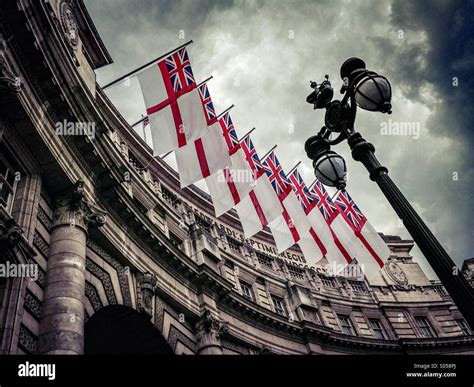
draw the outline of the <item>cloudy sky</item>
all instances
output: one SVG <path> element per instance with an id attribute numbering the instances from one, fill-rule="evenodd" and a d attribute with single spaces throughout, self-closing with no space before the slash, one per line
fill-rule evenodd
<path id="1" fill-rule="evenodd" d="M 232 118 L 240 136 L 256 126 L 253 139 L 261 156 L 273 145 L 278 143 L 277 154 L 287 172 L 300 160 L 300 171 L 309 185 L 314 179 L 310 161 L 304 154 L 304 141 L 322 127 L 324 115 L 322 111 L 315 111 L 304 100 L 310 92 L 309 80 L 320 81 L 329 73 L 337 99 L 341 83 L 339 76 L 340 65 L 349 57 L 358 56 L 366 61 L 368 68 L 386 76 L 391 82 L 393 90 L 393 115 L 387 115 L 359 110 L 356 127 L 376 148 L 381 163 L 389 168 L 390 175 L 445 247 L 457 264 L 474 255 L 473 242 L 474 229 L 472 200 L 473 162 L 474 80 L 469 70 L 474 68 L 474 2 L 443 0 L 419 1 L 390 0 L 376 1 L 324 0 L 320 1 L 206 0 L 84 0 L 115 63 L 97 71 L 99 85 L 103 84 L 191 39 L 190 58 L 198 82 L 213 74 L 214 78 L 208 85 L 218 112 L 233 104 Z M 363 166 L 352 159 L 345 143 L 334 148 L 347 160 L 349 173 L 348 191 L 378 230 L 410 238 L 376 184 L 370 181 Z M 137 79 L 132 79 L 129 84 L 122 84 L 109 90 L 108 95 L 129 122 L 137 120 L 145 110 Z M 388 122 L 409 123 L 420 130 L 419 135 L 384 135 L 381 130 Z M 414 255 L 430 277 L 436 278 L 419 250 L 415 248 Z"/>

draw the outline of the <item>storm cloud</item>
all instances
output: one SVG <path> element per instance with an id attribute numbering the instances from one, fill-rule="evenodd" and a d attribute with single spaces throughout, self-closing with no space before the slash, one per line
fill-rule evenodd
<path id="1" fill-rule="evenodd" d="M 369 68 L 384 75 L 391 81 L 393 89 L 393 115 L 359 111 L 356 127 L 376 148 L 381 162 L 389 168 L 390 174 L 457 263 L 473 255 L 472 189 L 474 170 L 472 160 L 474 111 L 472 107 L 474 84 L 471 72 L 474 65 L 473 3 L 457 1 L 405 1 L 401 0 L 369 2 L 339 1 L 219 1 L 85 0 L 95 24 L 114 60 L 113 64 L 97 71 L 100 85 L 191 39 L 195 40 L 189 52 L 197 81 L 213 76 L 209 88 L 218 112 L 235 103 L 232 116 L 240 136 L 255 126 L 253 140 L 261 154 L 277 143 L 277 153 L 287 171 L 302 160 L 301 172 L 308 184 L 314 180 L 310 162 L 303 151 L 304 141 L 323 125 L 324 111 L 315 111 L 305 102 L 310 80 L 320 81 L 328 74 L 335 90 L 335 99 L 341 84 L 338 71 L 343 61 L 353 55 L 363 58 Z M 351 159 L 347 145 L 341 144 L 334 149 L 348 160 L 349 175 L 348 190 L 376 228 L 384 233 L 410 237 L 376 185 L 370 181 L 363 166 Z M 138 82 L 132 79 L 130 84 L 121 84 L 106 92 L 128 121 L 133 123 L 145 110 Z M 382 134 L 381 129 L 389 121 L 416 124 L 420 129 L 420 137 Z M 414 255 L 429 275 L 434 276 L 420 252 L 415 248 Z"/>

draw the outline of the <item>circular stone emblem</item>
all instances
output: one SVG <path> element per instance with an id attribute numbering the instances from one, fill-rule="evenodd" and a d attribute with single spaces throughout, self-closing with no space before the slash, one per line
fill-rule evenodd
<path id="1" fill-rule="evenodd" d="M 405 274 L 400 266 L 396 263 L 392 261 L 388 261 L 385 266 L 385 270 L 389 277 L 391 279 L 399 286 L 405 288 L 408 286 L 408 280 Z"/>
<path id="2" fill-rule="evenodd" d="M 60 11 L 61 23 L 66 36 L 66 38 L 70 45 L 75 48 L 78 43 L 78 29 L 74 14 L 72 9 L 68 2 L 65 1 L 60 4 Z"/>

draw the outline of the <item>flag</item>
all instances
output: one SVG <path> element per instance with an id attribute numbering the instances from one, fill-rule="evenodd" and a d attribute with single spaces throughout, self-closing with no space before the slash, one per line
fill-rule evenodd
<path id="1" fill-rule="evenodd" d="M 292 191 L 291 182 L 287 178 L 279 161 L 276 155 L 274 149 L 261 161 L 270 182 L 281 203 L 285 199 L 288 194 Z"/>
<path id="2" fill-rule="evenodd" d="M 186 145 L 189 142 L 200 137 L 208 131 L 208 127 L 192 70 L 186 47 L 177 51 L 137 75 L 141 86 L 151 130 L 154 155 L 159 155 Z"/>
<path id="3" fill-rule="evenodd" d="M 283 219 L 278 219 L 270 224 L 270 226 L 278 251 L 283 252 L 279 249 L 283 247 L 290 248 L 294 243 L 298 243 L 305 257 L 310 265 L 315 264 L 326 254 L 327 250 L 314 230 L 305 215 L 305 214 L 294 193 L 292 183 L 287 177 L 274 151 L 271 151 L 262 162 L 263 165 L 274 190 L 277 195 L 284 210 Z M 287 236 L 283 238 L 282 237 L 286 231 Z"/>
<path id="4" fill-rule="evenodd" d="M 218 120 L 227 146 L 228 154 L 230 157 L 231 165 L 206 178 L 206 183 L 213 202 L 216 215 L 218 217 L 229 210 L 241 201 L 252 189 L 254 185 L 254 181 L 253 174 L 246 160 L 242 150 L 232 121 L 228 111 Z"/>
<path id="5" fill-rule="evenodd" d="M 362 268 L 366 277 L 371 278 L 383 267 L 385 262 L 390 257 L 390 251 L 387 245 L 369 222 L 365 216 L 350 196 L 347 191 L 341 191 L 335 198 L 335 203 L 343 217 L 353 230 L 356 236 L 366 249 L 368 253 L 356 257 L 359 264 Z"/>
<path id="6" fill-rule="evenodd" d="M 328 251 L 326 247 L 315 230 L 310 223 L 293 190 L 286 197 L 282 203 L 298 232 L 300 236 L 300 240 L 297 242 L 300 248 L 309 265 L 313 265 L 319 261 L 322 258 L 326 256 Z"/>
<path id="7" fill-rule="evenodd" d="M 219 122 L 218 121 L 206 82 L 198 86 L 203 110 L 209 130 L 201 137 L 177 149 L 175 152 L 179 174 L 181 189 L 211 175 L 226 167 L 230 166 L 231 162 L 228 151 L 228 148 Z"/>
<path id="8" fill-rule="evenodd" d="M 334 263 L 339 266 L 338 269 L 342 270 L 344 266 L 351 262 L 352 258 L 344 253 L 336 244 L 333 233 L 325 219 L 325 218 L 318 208 L 317 203 L 317 197 L 309 191 L 297 168 L 288 176 L 294 188 L 294 192 L 299 201 L 312 228 L 317 235 L 321 243 L 325 247 L 322 250 L 330 263 Z"/>
<path id="9" fill-rule="evenodd" d="M 142 124 L 142 127 L 144 131 L 147 125 L 148 126 L 150 122 L 148 116 L 144 117 Z"/>
<path id="10" fill-rule="evenodd" d="M 332 233 L 333 238 L 336 245 L 344 257 L 346 262 L 352 265 L 353 259 L 367 253 L 363 246 L 355 235 L 352 229 L 343 218 L 337 206 L 332 201 L 328 193 L 320 181 L 316 180 L 308 189 L 310 194 L 315 201 L 317 206 L 324 218 Z"/>
<path id="11" fill-rule="evenodd" d="M 261 230 L 280 215 L 283 211 L 278 198 L 272 188 L 249 134 L 240 140 L 241 149 L 245 155 L 246 161 L 252 172 L 255 180 L 253 188 L 235 207 L 239 216 L 245 236 L 248 238 Z"/>
<path id="12" fill-rule="evenodd" d="M 300 240 L 300 236 L 288 213 L 281 203 L 282 200 L 287 196 L 291 189 L 281 166 L 273 150 L 271 151 L 261 162 L 270 183 L 280 202 L 280 207 L 282 207 L 282 214 L 273 221 L 269 223 L 269 227 L 272 233 L 278 253 L 282 253 Z"/>

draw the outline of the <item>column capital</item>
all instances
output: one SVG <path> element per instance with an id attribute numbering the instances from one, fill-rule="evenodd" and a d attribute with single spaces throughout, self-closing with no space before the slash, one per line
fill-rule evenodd
<path id="1" fill-rule="evenodd" d="M 222 353 L 222 350 L 220 340 L 221 336 L 229 331 L 228 322 L 220 320 L 214 316 L 210 310 L 206 309 L 196 324 L 196 335 L 199 353 L 208 354 Z"/>
<path id="2" fill-rule="evenodd" d="M 154 290 L 157 283 L 157 279 L 155 275 L 151 273 L 147 272 L 145 273 L 141 273 L 136 276 L 137 284 L 137 309 L 142 313 L 151 318 L 153 313 L 153 300 Z"/>
<path id="3" fill-rule="evenodd" d="M 77 226 L 83 228 L 86 232 L 89 226 L 96 227 L 100 227 L 104 225 L 106 221 L 106 212 L 100 209 L 94 204 L 87 201 L 84 197 L 84 182 L 79 179 L 76 183 L 72 192 L 62 195 L 56 200 L 52 227 L 68 225 L 72 227 Z"/>

